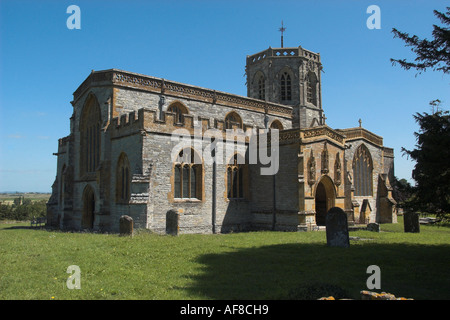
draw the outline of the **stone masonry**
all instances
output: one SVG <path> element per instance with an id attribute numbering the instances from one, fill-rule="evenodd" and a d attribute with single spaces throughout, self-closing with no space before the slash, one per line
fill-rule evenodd
<path id="1" fill-rule="evenodd" d="M 115 69 L 92 72 L 73 94 L 73 113 L 70 119 L 70 134 L 58 141 L 56 176 L 48 206 L 48 224 L 63 229 L 119 232 L 120 217 L 129 216 L 135 229 L 144 228 L 165 234 L 167 211 L 178 212 L 179 233 L 202 233 L 259 230 L 307 231 L 324 224 L 329 208 L 338 207 L 344 210 L 350 223 L 391 223 L 396 221 L 390 183 L 394 174 L 393 150 L 384 146 L 382 138 L 360 126 L 346 129 L 332 129 L 326 123 L 321 98 L 321 54 L 299 48 L 270 48 L 247 58 L 247 97 Z M 270 165 L 262 162 L 259 152 L 256 163 L 251 161 L 253 146 L 261 153 L 264 144 L 276 131 L 279 137 L 279 167 L 276 174 L 264 175 L 260 173 Z M 194 164 L 177 159 L 188 149 L 201 159 Z M 215 151 L 218 159 L 214 165 L 210 160 L 212 140 L 219 146 Z M 245 163 L 236 164 L 239 157 Z"/>

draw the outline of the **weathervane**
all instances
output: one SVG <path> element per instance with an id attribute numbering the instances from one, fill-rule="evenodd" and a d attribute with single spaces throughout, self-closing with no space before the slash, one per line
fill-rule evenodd
<path id="1" fill-rule="evenodd" d="M 283 24 L 283 20 L 282 22 L 282 26 L 283 27 L 279 28 L 279 30 L 281 33 L 281 48 L 285 47 L 283 45 L 283 33 L 286 29 Z"/>

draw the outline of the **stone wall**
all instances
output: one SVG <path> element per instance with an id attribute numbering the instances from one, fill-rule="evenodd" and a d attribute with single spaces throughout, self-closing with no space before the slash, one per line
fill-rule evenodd
<path id="1" fill-rule="evenodd" d="M 346 210 L 354 209 L 354 221 L 358 223 L 385 222 L 381 220 L 381 215 L 385 216 L 389 214 L 392 216 L 392 212 L 388 213 L 380 211 L 378 199 L 385 194 L 380 194 L 378 189 L 380 185 L 379 180 L 381 174 L 393 175 L 393 152 L 385 154 L 384 150 L 389 148 L 382 147 L 382 138 L 375 135 L 364 129 L 358 129 L 364 132 L 366 136 L 347 139 L 346 142 L 349 147 L 345 152 L 346 200 Z M 356 150 L 362 144 L 369 150 L 372 160 L 373 165 L 372 178 L 372 196 L 353 196 L 353 162 Z M 365 210 L 367 221 L 361 221 L 362 210 Z M 396 217 L 389 219 L 396 222 Z"/>
<path id="2" fill-rule="evenodd" d="M 166 214 L 170 209 L 179 212 L 180 233 L 201 233 L 239 231 L 262 229 L 298 230 L 299 225 L 314 224 L 316 188 L 326 178 L 333 196 L 330 205 L 341 207 L 357 221 L 363 204 L 370 213 L 370 222 L 379 222 L 379 207 L 389 208 L 389 181 L 393 175 L 393 150 L 383 146 L 381 138 L 364 129 L 335 130 L 322 125 L 318 119 L 311 129 L 312 121 L 320 116 L 320 87 L 317 94 L 318 106 L 304 105 L 285 106 L 272 102 L 258 100 L 112 69 L 91 74 L 74 93 L 73 114 L 70 120 L 70 135 L 60 140 L 58 148 L 57 174 L 48 208 L 50 224 L 70 229 L 80 229 L 83 210 L 83 193 L 88 186 L 92 188 L 95 200 L 93 230 L 119 232 L 119 218 L 124 215 L 132 217 L 135 229 L 146 228 L 164 234 L 166 227 Z M 175 130 L 182 130 L 193 148 L 201 155 L 210 142 L 204 138 L 205 132 L 215 128 L 220 141 L 227 139 L 224 128 L 225 118 L 233 110 L 242 118 L 243 132 L 265 128 L 274 120 L 280 120 L 284 129 L 280 134 L 279 167 L 276 175 L 262 175 L 261 170 L 265 165 L 248 163 L 249 136 L 243 135 L 237 139 L 243 146 L 238 152 L 247 160 L 244 179 L 245 191 L 242 199 L 227 199 L 227 165 L 234 154 L 225 152 L 216 167 L 204 159 L 201 168 L 201 191 L 196 199 L 174 199 L 174 165 L 172 156 L 183 149 L 173 137 Z M 81 175 L 80 164 L 81 145 L 80 123 L 83 107 L 93 96 L 99 107 L 101 115 L 100 162 L 94 172 Z M 369 197 L 354 197 L 352 193 L 352 164 L 355 151 L 362 142 L 367 146 L 373 161 L 373 195 Z M 320 60 L 308 65 L 306 61 L 314 57 L 298 48 L 299 59 L 292 62 L 293 89 L 299 104 L 305 99 L 304 74 L 309 70 L 319 71 Z M 131 177 L 131 194 L 128 203 L 120 203 L 116 196 L 117 165 L 121 153 L 127 154 Z M 167 111 L 172 103 L 181 103 L 188 111 L 182 124 L 175 121 L 175 114 Z M 283 59 L 275 59 L 271 65 L 274 79 L 283 71 Z M 274 95 L 279 94 L 278 82 L 272 82 Z M 312 178 L 310 163 L 311 154 L 315 160 Z M 339 157 L 340 170 L 336 170 L 336 162 Z M 378 200 L 381 189 L 384 201 Z M 263 58 L 263 66 L 270 61 Z M 324 150 L 327 160 L 324 168 Z M 259 70 L 256 64 L 253 73 Z M 275 102 L 280 97 L 273 96 Z"/>

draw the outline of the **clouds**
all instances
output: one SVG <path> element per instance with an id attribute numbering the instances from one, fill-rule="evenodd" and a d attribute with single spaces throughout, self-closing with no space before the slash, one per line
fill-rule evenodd
<path id="1" fill-rule="evenodd" d="M 27 136 L 23 134 L 17 133 L 11 133 L 13 134 L 8 134 L 7 133 L 6 138 L 11 139 L 17 140 L 22 139 L 27 139 Z M 44 140 L 48 140 L 52 137 L 45 135 L 35 135 L 37 136 L 32 136 L 31 139 Z"/>
<path id="2" fill-rule="evenodd" d="M 24 139 L 25 137 L 24 135 L 18 134 L 8 134 L 6 137 L 10 139 Z"/>

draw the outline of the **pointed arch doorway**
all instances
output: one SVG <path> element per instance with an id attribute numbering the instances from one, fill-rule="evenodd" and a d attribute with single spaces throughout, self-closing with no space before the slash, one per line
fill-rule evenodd
<path id="1" fill-rule="evenodd" d="M 323 176 L 319 182 L 316 188 L 315 199 L 316 224 L 320 226 L 325 226 L 326 220 L 326 215 L 329 210 L 335 206 L 335 202 L 336 194 L 335 187 L 333 181 L 327 176 Z"/>
<path id="2" fill-rule="evenodd" d="M 95 194 L 93 188 L 89 185 L 87 185 L 84 190 L 83 195 L 83 208 L 81 225 L 82 229 L 93 229 L 95 215 L 94 217 L 95 205 Z"/>

